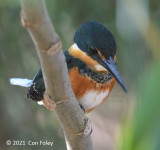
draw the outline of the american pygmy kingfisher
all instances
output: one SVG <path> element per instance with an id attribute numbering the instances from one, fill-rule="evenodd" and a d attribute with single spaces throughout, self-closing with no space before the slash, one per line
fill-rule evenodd
<path id="1" fill-rule="evenodd" d="M 109 96 L 116 81 L 120 84 L 123 90 L 127 92 L 127 89 L 119 72 L 116 66 L 116 43 L 114 38 L 112 34 L 106 27 L 99 23 L 95 21 L 89 21 L 80 26 L 80 28 L 75 32 L 74 39 L 74 43 L 68 50 L 64 52 L 68 69 L 71 86 L 78 101 L 80 105 L 85 111 L 87 113 L 91 111 L 98 105 L 102 103 Z M 30 87 L 27 93 L 27 97 L 33 100 L 38 101 L 42 101 L 44 97 L 45 87 L 42 73 L 41 68 L 32 80 L 16 78 L 11 78 L 10 81 L 11 84 L 18 85 L 26 87 Z"/>

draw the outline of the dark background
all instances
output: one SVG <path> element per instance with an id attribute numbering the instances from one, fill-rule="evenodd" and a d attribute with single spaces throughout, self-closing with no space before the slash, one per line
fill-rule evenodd
<path id="1" fill-rule="evenodd" d="M 95 149 L 104 150 L 160 150 L 160 18 L 160 2 L 155 0 L 137 0 L 133 1 L 121 0 L 71 0 L 48 0 L 46 2 L 49 14 L 56 30 L 62 41 L 64 50 L 67 50 L 73 42 L 73 36 L 78 27 L 86 21 L 91 20 L 95 20 L 100 22 L 106 26 L 113 34 L 117 43 L 117 65 L 128 88 L 128 94 L 124 93 L 117 83 L 109 98 L 101 105 L 91 112 L 88 116 L 92 122 L 93 130 L 92 137 Z M 39 106 L 33 101 L 24 97 L 26 93 L 27 89 L 20 87 L 9 85 L 9 78 L 14 77 L 28 78 L 32 79 L 40 66 L 36 51 L 32 41 L 26 29 L 21 26 L 20 19 L 20 2 L 16 0 L 1 0 L 0 3 L 0 149 L 7 149 L 11 150 L 24 149 L 46 149 L 63 150 L 65 146 L 64 137 L 62 131 L 55 114 L 41 106 Z M 50 141 L 54 142 L 53 146 L 30 146 L 26 143 L 29 141 Z M 27 146 L 6 146 L 6 140 L 24 140 Z"/>

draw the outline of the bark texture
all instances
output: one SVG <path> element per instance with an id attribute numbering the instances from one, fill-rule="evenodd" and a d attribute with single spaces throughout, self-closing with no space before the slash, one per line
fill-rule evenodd
<path id="1" fill-rule="evenodd" d="M 55 106 L 54 110 L 59 120 L 62 127 L 67 145 L 67 149 L 80 150 L 91 150 L 93 149 L 90 135 L 83 134 L 85 127 L 86 118 L 83 112 L 79 106 L 78 102 L 72 90 L 69 79 L 67 67 L 62 49 L 61 41 L 55 31 L 52 24 L 47 11 L 44 0 L 21 0 L 22 11 L 21 12 L 21 19 L 22 25 L 26 27 L 28 30 L 36 47 L 39 57 L 42 69 L 46 90 L 45 97 L 47 101 Z"/>

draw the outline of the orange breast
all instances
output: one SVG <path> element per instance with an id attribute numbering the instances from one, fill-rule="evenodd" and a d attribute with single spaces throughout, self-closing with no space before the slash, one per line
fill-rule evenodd
<path id="1" fill-rule="evenodd" d="M 110 82 L 104 83 L 106 84 L 97 83 L 89 78 L 90 77 L 85 76 L 81 76 L 79 73 L 78 68 L 73 68 L 73 69 L 69 71 L 69 76 L 72 88 L 74 92 L 74 93 L 78 100 L 81 105 L 82 100 L 81 102 L 82 98 L 83 100 L 82 106 L 85 108 L 86 112 L 89 112 L 94 109 L 95 106 L 93 105 L 92 107 L 92 100 L 93 98 L 93 102 L 96 105 L 103 102 L 109 95 L 115 83 L 115 79 L 113 78 Z M 102 97 L 101 95 L 100 97 L 101 99 L 96 102 L 97 100 L 92 97 L 93 96 L 86 97 L 88 98 L 83 99 L 87 93 L 91 92 L 89 91 L 96 92 L 97 98 L 98 96 L 98 94 L 105 93 L 105 91 L 108 91 L 107 94 Z M 87 101 L 86 103 L 83 101 Z M 91 106 L 88 106 L 89 105 Z"/>

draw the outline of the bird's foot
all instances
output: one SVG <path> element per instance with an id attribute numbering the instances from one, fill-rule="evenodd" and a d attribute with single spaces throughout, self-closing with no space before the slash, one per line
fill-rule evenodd
<path id="1" fill-rule="evenodd" d="M 48 109 L 52 111 L 55 111 L 53 110 L 57 107 L 56 106 L 66 101 L 67 99 L 60 100 L 56 102 L 52 99 L 51 98 L 46 92 L 44 95 L 44 97 L 42 101 L 43 102 L 39 104 L 43 105 L 41 104 L 43 103 L 44 106 Z"/>
<path id="2" fill-rule="evenodd" d="M 86 135 L 85 136 L 91 135 L 92 131 L 93 131 L 92 128 L 91 122 L 87 117 L 84 121 L 84 124 L 85 128 L 83 132 L 77 133 L 73 135 L 80 136 Z"/>
<path id="3" fill-rule="evenodd" d="M 53 111 L 56 106 L 56 104 L 50 97 L 47 93 L 44 93 L 44 97 L 43 100 L 42 100 L 45 107 L 50 110 Z"/>
<path id="4" fill-rule="evenodd" d="M 56 106 L 56 104 L 51 100 L 47 100 L 46 102 L 46 99 L 44 99 L 42 100 L 45 107 L 50 110 L 53 111 Z"/>
<path id="5" fill-rule="evenodd" d="M 87 136 L 92 134 L 93 130 L 92 131 L 92 126 L 91 122 L 87 117 L 85 120 L 85 125 L 84 123 L 85 127 L 84 134 L 85 135 Z"/>

